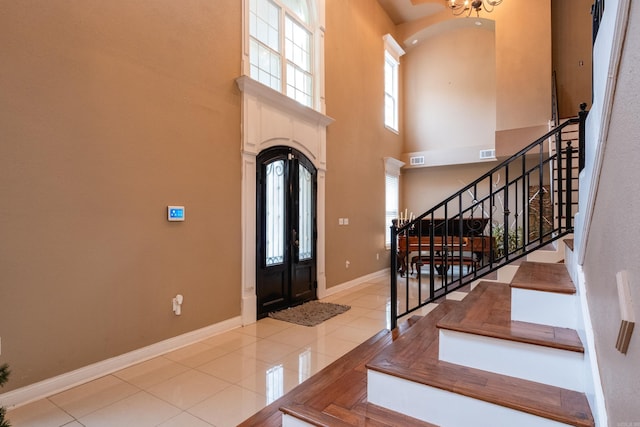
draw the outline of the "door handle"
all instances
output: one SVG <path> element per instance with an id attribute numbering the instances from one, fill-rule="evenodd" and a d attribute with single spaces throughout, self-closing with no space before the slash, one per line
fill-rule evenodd
<path id="1" fill-rule="evenodd" d="M 299 242 L 297 236 L 297 232 L 294 228 L 292 231 L 292 242 L 295 247 L 297 247 L 299 246 Z"/>

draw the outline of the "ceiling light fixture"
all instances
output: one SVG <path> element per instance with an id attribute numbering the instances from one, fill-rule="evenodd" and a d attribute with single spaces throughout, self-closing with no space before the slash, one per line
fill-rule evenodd
<path id="1" fill-rule="evenodd" d="M 457 16 L 465 14 L 469 17 L 474 10 L 476 14 L 479 18 L 479 13 L 483 10 L 488 13 L 493 12 L 495 6 L 500 5 L 504 0 L 445 0 L 453 15 Z"/>

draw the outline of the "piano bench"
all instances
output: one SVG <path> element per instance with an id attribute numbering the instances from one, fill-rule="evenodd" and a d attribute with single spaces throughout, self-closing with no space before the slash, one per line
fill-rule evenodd
<path id="1" fill-rule="evenodd" d="M 444 275 L 448 270 L 449 266 L 454 265 L 462 266 L 463 265 L 467 267 L 467 273 L 470 271 L 475 271 L 479 262 L 474 256 L 451 256 L 445 257 L 441 255 L 436 255 L 432 258 L 428 255 L 416 255 L 411 258 L 411 274 L 414 270 L 414 265 L 418 275 L 420 275 L 422 266 L 430 264 L 432 259 L 433 261 L 434 267 L 438 275 Z"/>

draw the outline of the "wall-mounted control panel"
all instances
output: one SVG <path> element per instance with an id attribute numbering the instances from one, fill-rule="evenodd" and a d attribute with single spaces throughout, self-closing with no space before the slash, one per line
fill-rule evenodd
<path id="1" fill-rule="evenodd" d="M 167 209 L 167 217 L 168 221 L 184 221 L 185 219 L 185 207 L 183 206 L 168 206 Z"/>

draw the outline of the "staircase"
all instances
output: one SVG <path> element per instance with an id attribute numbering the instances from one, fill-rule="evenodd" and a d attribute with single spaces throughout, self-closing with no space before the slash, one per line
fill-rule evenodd
<path id="1" fill-rule="evenodd" d="M 577 298 L 575 289 L 564 264 L 523 261 L 509 283 L 488 280 L 478 281 L 462 301 L 442 299 L 428 315 L 411 317 L 394 330 L 381 332 L 242 424 L 242 426 L 409 426 L 595 426 L 585 391 L 585 358 L 583 345 L 576 331 Z"/>
<path id="2" fill-rule="evenodd" d="M 577 211 L 578 181 L 584 144 L 584 130 L 587 112 L 583 109 L 577 118 L 568 119 L 477 179 L 414 219 L 395 221 L 391 227 L 391 253 L 399 255 L 391 257 L 391 271 L 402 272 L 400 278 L 392 273 L 390 283 L 391 299 L 398 302 L 391 305 L 391 327 L 395 328 L 397 319 L 416 312 L 445 295 L 464 287 L 510 264 L 535 252 L 540 254 L 540 261 L 551 261 L 540 248 L 559 248 L 557 241 L 573 234 L 573 219 Z M 419 267 L 415 278 L 410 277 L 408 265 L 429 265 L 428 274 L 424 275 Z"/>
<path id="3" fill-rule="evenodd" d="M 579 118 L 567 120 L 472 183 L 412 221 L 394 222 L 391 233 L 391 258 L 390 292 L 391 331 L 382 331 L 240 425 L 246 426 L 461 426 L 579 426 L 595 426 L 587 395 L 592 384 L 585 348 L 577 331 L 584 331 L 578 296 L 566 265 L 560 261 L 571 258 L 571 245 L 564 242 L 571 235 L 576 207 L 579 169 L 586 113 L 583 108 Z M 419 268 L 414 279 L 407 271 L 411 254 L 418 253 L 419 263 L 431 265 L 426 276 Z M 472 289 L 460 302 L 446 297 L 454 291 Z M 497 271 L 497 280 L 485 279 Z M 471 259 L 473 268 L 462 268 Z"/>

